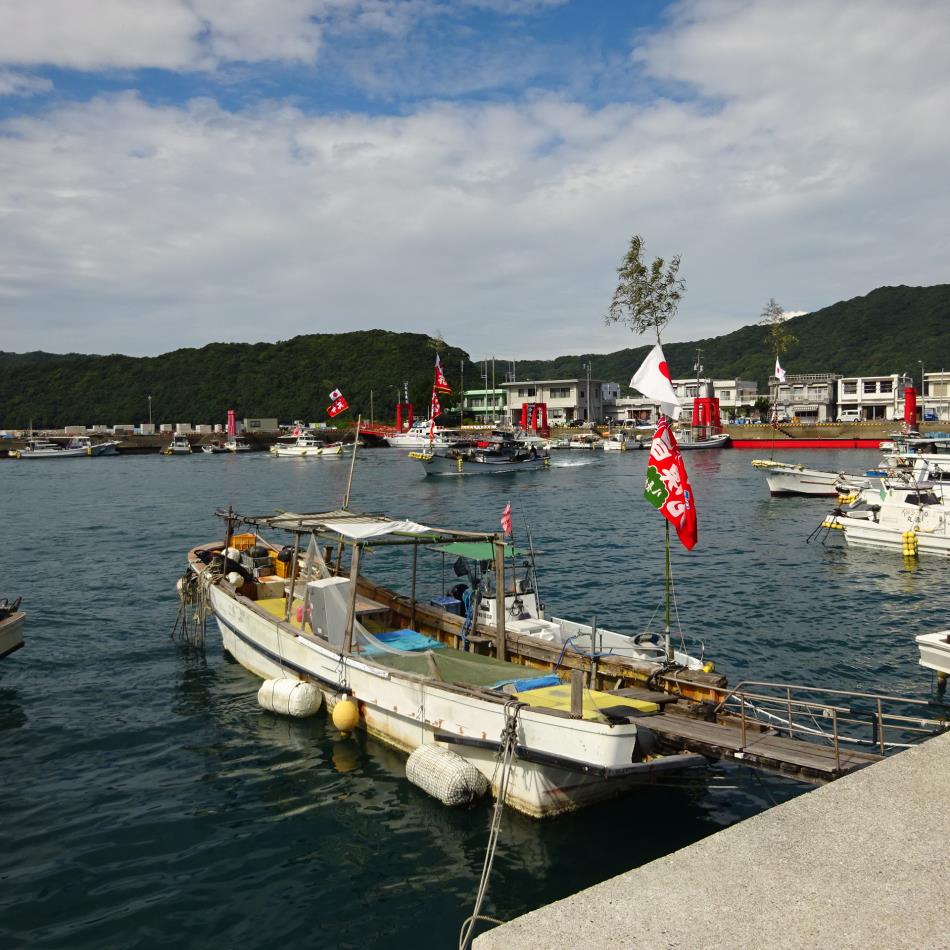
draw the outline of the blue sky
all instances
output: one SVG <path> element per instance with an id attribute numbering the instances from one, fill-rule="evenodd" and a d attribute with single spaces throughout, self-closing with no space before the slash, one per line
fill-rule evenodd
<path id="1" fill-rule="evenodd" d="M 648 256 L 681 253 L 688 293 L 667 335 L 672 341 L 716 335 L 754 321 L 770 296 L 792 311 L 807 311 L 887 285 L 946 282 L 950 80 L 948 19 L 940 2 L 687 0 L 675 4 L 507 0 L 0 0 L 0 349 L 150 354 L 217 340 L 277 340 L 301 333 L 377 327 L 441 334 L 476 357 L 518 358 L 613 350 L 640 342 L 622 328 L 603 325 L 618 266 L 632 233 L 644 235 Z"/>

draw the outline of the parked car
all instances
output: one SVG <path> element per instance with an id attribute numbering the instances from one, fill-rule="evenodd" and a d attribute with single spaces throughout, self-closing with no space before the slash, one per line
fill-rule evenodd
<path id="1" fill-rule="evenodd" d="M 860 410 L 844 410 L 839 414 L 837 422 L 841 423 L 858 422 L 862 421 L 862 416 Z"/>

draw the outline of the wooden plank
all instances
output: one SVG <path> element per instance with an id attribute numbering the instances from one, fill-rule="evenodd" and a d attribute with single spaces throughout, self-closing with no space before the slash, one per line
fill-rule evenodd
<path id="1" fill-rule="evenodd" d="M 670 694 L 634 686 L 611 690 L 604 691 L 612 695 L 657 703 L 661 708 L 669 704 L 678 702 L 679 697 Z"/>
<path id="2" fill-rule="evenodd" d="M 662 734 L 668 738 L 692 740 L 714 746 L 721 751 L 739 752 L 743 749 L 740 731 L 729 726 L 721 724 L 669 713 L 662 713 L 650 718 L 645 725 L 651 730 Z"/>
<path id="3" fill-rule="evenodd" d="M 743 751 L 760 756 L 765 756 L 792 765 L 829 771 L 835 771 L 835 754 L 833 746 L 802 740 L 773 735 L 762 735 L 750 737 Z M 880 755 L 839 745 L 840 765 L 842 770 L 866 764 L 880 760 Z"/>

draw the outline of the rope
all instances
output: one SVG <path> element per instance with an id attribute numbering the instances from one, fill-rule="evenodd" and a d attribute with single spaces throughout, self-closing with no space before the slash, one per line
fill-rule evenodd
<path id="1" fill-rule="evenodd" d="M 500 740 L 500 745 L 492 778 L 492 786 L 498 778 L 498 793 L 495 802 L 484 863 L 472 914 L 463 921 L 460 931 L 459 950 L 469 950 L 476 922 L 481 921 L 500 923 L 497 919 L 479 914 L 487 891 L 498 841 L 502 816 L 511 774 L 511 769 L 516 752 L 518 722 L 520 710 L 525 704 L 513 699 L 506 701 L 504 709 L 505 721 Z"/>

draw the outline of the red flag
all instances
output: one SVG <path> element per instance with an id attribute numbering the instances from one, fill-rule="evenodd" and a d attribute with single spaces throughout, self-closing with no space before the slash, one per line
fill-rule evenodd
<path id="1" fill-rule="evenodd" d="M 695 501 L 689 482 L 684 462 L 668 420 L 661 418 L 653 437 L 647 470 L 644 493 L 645 498 L 664 515 L 675 528 L 682 544 L 689 550 L 696 545 L 698 534 Z"/>
<path id="2" fill-rule="evenodd" d="M 505 535 L 511 536 L 513 529 L 511 510 L 510 502 L 508 502 L 501 516 L 500 523 Z"/>
<path id="3" fill-rule="evenodd" d="M 331 418 L 335 417 L 344 411 L 349 408 L 348 402 L 339 389 L 335 389 L 328 395 L 332 402 L 331 406 L 328 407 L 327 412 Z"/>
<path id="4" fill-rule="evenodd" d="M 435 371 L 433 386 L 433 391 L 447 394 L 451 394 L 452 390 L 446 379 L 440 363 L 440 359 L 438 354 L 436 354 Z"/>
<path id="5" fill-rule="evenodd" d="M 433 389 L 430 407 L 430 419 L 434 420 L 437 417 L 441 415 L 441 407 L 437 391 Z"/>

